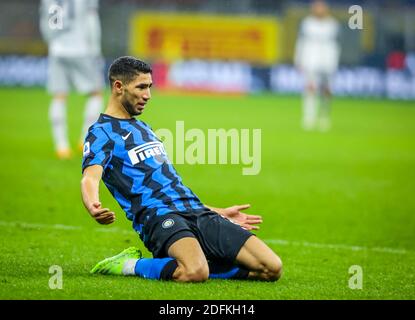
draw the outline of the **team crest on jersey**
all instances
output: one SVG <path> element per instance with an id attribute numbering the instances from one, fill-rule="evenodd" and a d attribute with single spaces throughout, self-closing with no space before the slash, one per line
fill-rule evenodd
<path id="1" fill-rule="evenodd" d="M 149 158 L 154 157 L 159 160 L 163 161 L 165 155 L 166 157 L 166 152 L 162 143 L 158 141 L 153 141 L 155 142 L 149 142 L 138 146 L 128 151 L 128 155 L 133 165 L 135 165 Z"/>
<path id="2" fill-rule="evenodd" d="M 165 220 L 164 220 L 162 224 L 162 228 L 166 229 L 172 227 L 174 224 L 174 220 L 172 219 L 167 219 Z"/>

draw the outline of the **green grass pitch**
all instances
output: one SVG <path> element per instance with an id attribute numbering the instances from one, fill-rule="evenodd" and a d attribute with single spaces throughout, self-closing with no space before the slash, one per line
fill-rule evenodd
<path id="1" fill-rule="evenodd" d="M 305 132 L 300 129 L 300 98 L 269 95 L 258 95 L 243 97 L 209 97 L 205 96 L 155 93 L 142 118 L 154 128 L 174 128 L 177 120 L 184 120 L 186 128 L 237 128 L 262 129 L 262 170 L 258 176 L 245 176 L 241 174 L 242 165 L 176 165 L 184 181 L 205 203 L 215 206 L 249 203 L 253 206 L 248 212 L 264 215 L 264 222 L 257 234 L 281 256 L 284 264 L 284 277 L 275 284 L 249 281 L 212 280 L 197 284 L 183 284 L 145 280 L 133 277 L 91 276 L 89 271 L 95 263 L 132 245 L 138 245 L 149 256 L 123 213 L 102 184 L 101 201 L 116 211 L 117 220 L 112 226 L 101 226 L 92 220 L 83 207 L 80 195 L 81 151 L 70 161 L 60 161 L 54 158 L 47 114 L 49 98 L 43 89 L 4 89 L 0 91 L 1 116 L 0 139 L 1 154 L 0 163 L 1 190 L 0 195 L 0 299 L 415 299 L 415 102 L 400 102 L 338 98 L 333 103 L 333 128 L 329 133 Z M 85 97 L 73 95 L 69 101 L 69 122 L 72 145 L 77 146 Z M 57 264 L 63 269 L 63 288 L 54 290 L 49 287 L 49 267 Z M 349 267 L 359 264 L 363 271 L 363 288 L 352 290 L 349 286 Z"/>

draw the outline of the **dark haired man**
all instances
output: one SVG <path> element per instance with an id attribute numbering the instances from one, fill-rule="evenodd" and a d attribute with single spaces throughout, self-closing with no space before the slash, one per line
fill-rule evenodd
<path id="1" fill-rule="evenodd" d="M 138 249 L 133 247 L 127 249 L 115 256 L 101 261 L 90 271 L 94 273 L 122 275 L 136 275 L 144 278 L 170 280 L 185 282 L 197 282 L 212 278 L 257 279 L 271 281 L 277 280 L 281 275 L 282 266 L 280 258 L 264 243 L 247 230 L 253 230 L 256 224 L 261 222 L 261 217 L 244 214 L 240 212 L 248 206 L 238 206 L 222 209 L 208 207 L 186 186 L 168 159 L 162 143 L 147 124 L 134 118 L 142 113 L 151 97 L 152 76 L 151 66 L 132 57 L 121 57 L 114 61 L 109 70 L 109 78 L 111 85 L 111 94 L 107 109 L 90 129 L 85 142 L 83 164 L 83 175 L 81 186 L 84 205 L 95 220 L 102 224 L 111 224 L 115 219 L 114 212 L 101 206 L 99 199 L 99 182 L 102 178 L 107 187 L 126 213 L 128 219 L 133 220 L 133 228 L 137 231 L 148 250 L 153 254 L 153 258 L 142 258 Z"/>

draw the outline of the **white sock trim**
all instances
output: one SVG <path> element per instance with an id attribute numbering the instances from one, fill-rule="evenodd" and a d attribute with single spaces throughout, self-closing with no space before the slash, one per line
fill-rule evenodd
<path id="1" fill-rule="evenodd" d="M 124 264 L 122 271 L 123 275 L 128 276 L 135 275 L 135 266 L 138 259 L 128 259 Z"/>

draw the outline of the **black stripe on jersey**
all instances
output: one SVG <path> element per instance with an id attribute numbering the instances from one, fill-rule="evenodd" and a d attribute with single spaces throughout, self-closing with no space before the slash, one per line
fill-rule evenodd
<path id="1" fill-rule="evenodd" d="M 165 193 L 160 191 L 162 187 L 162 185 L 154 180 L 152 178 L 152 174 L 154 173 L 154 169 L 143 162 L 141 163 L 142 167 L 139 168 L 144 172 L 145 176 L 143 182 L 144 186 L 152 190 L 152 192 L 151 197 L 155 198 L 161 201 L 166 205 L 171 208 L 175 211 L 179 211 L 172 201 L 170 197 L 166 194 Z"/>
<path id="2" fill-rule="evenodd" d="M 123 186 L 122 188 L 118 187 L 117 190 L 125 199 L 129 200 L 130 198 L 131 191 L 133 184 L 133 179 L 127 175 L 123 174 L 123 159 L 115 156 L 113 156 L 112 161 L 113 168 L 106 176 L 108 184 L 112 186 Z M 136 195 L 139 197 L 139 201 L 141 201 L 141 195 Z M 113 191 L 110 190 L 112 194 L 116 197 Z M 133 214 L 136 214 L 137 212 L 132 211 Z M 120 185 L 120 181 L 123 183 Z"/>
<path id="3" fill-rule="evenodd" d="M 172 187 L 180 196 L 182 198 L 183 204 L 189 211 L 193 210 L 187 195 L 186 196 L 185 190 L 181 187 L 177 185 L 179 180 L 169 169 L 169 166 L 165 161 L 162 166 L 162 172 L 166 177 L 172 181 Z"/>
<path id="4" fill-rule="evenodd" d="M 140 120 L 141 123 L 149 129 L 152 130 L 151 126 L 144 122 L 145 121 Z"/>
<path id="5" fill-rule="evenodd" d="M 110 116 L 109 115 L 101 114 L 99 118 L 98 119 L 98 123 L 105 123 L 110 122 L 111 124 L 113 118 Z"/>
<path id="6" fill-rule="evenodd" d="M 102 164 L 105 168 L 111 156 L 111 151 L 113 150 L 114 146 L 114 141 L 109 138 L 105 131 L 101 128 L 100 128 L 103 132 L 108 138 L 108 140 L 102 147 L 102 151 L 104 151 L 105 157 Z M 88 141 L 90 144 L 90 153 L 87 155 L 83 164 L 83 168 L 85 169 L 95 157 L 95 153 L 92 150 L 93 143 L 97 140 L 97 136 L 95 136 L 91 131 L 89 134 Z"/>
<path id="7" fill-rule="evenodd" d="M 105 165 L 107 164 L 111 156 L 111 152 L 114 148 L 115 143 L 114 142 L 113 140 L 109 138 L 109 139 L 105 145 L 101 148 L 104 150 L 105 156 Z M 104 129 L 103 131 L 105 132 Z"/>
<path id="8" fill-rule="evenodd" d="M 111 121 L 110 120 L 112 131 L 120 135 L 121 136 L 125 136 L 131 131 L 129 131 L 126 129 L 121 128 L 119 121 L 115 120 Z M 125 141 L 131 143 L 133 143 L 133 136 L 131 133 Z"/>
<path id="9" fill-rule="evenodd" d="M 147 131 L 137 124 L 137 122 L 132 122 L 131 125 L 132 125 L 141 133 L 143 140 L 149 142 L 147 141 L 151 141 L 151 140 L 150 136 Z"/>

